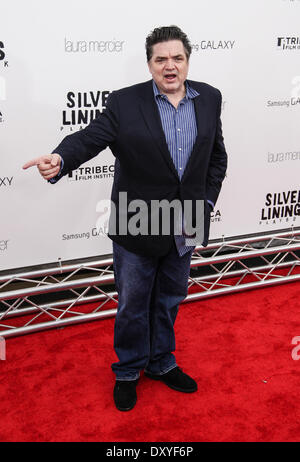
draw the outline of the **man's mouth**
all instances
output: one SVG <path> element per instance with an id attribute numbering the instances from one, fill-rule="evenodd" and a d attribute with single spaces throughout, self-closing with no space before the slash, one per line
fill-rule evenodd
<path id="1" fill-rule="evenodd" d="M 176 78 L 176 74 L 168 73 L 170 74 L 165 74 L 164 77 L 168 82 L 171 82 L 175 80 Z"/>

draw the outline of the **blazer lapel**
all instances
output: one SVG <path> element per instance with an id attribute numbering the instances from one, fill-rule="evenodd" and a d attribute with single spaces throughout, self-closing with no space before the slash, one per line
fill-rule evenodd
<path id="1" fill-rule="evenodd" d="M 165 137 L 161 122 L 159 111 L 156 103 L 154 97 L 152 86 L 152 80 L 146 84 L 148 84 L 147 91 L 141 96 L 140 107 L 144 120 L 152 136 L 164 159 L 166 163 L 174 175 L 179 179 L 179 177 L 170 154 Z"/>

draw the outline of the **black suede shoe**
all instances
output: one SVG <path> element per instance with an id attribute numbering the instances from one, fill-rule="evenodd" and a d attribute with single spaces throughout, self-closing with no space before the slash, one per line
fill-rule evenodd
<path id="1" fill-rule="evenodd" d="M 113 393 L 114 399 L 115 404 L 118 410 L 123 411 L 128 411 L 132 409 L 135 405 L 137 400 L 136 388 L 137 382 L 138 384 L 138 379 L 136 380 L 124 381 L 120 380 L 116 380 L 116 381 Z"/>
<path id="2" fill-rule="evenodd" d="M 182 371 L 179 367 L 175 367 L 168 372 L 164 374 L 160 375 L 156 375 L 145 371 L 145 376 L 154 380 L 159 380 L 163 382 L 168 386 L 174 390 L 187 393 L 191 393 L 197 391 L 198 387 L 196 382 L 190 377 L 186 374 L 182 372 Z"/>

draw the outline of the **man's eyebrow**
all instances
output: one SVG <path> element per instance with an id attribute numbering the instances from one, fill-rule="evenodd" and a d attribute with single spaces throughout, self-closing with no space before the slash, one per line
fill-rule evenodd
<path id="1" fill-rule="evenodd" d="M 174 55 L 176 56 L 171 56 L 171 58 L 177 58 L 182 57 L 185 55 L 183 54 L 179 53 L 181 54 Z M 169 57 L 163 56 L 159 56 L 159 55 L 154 58 L 155 59 L 166 59 Z"/>

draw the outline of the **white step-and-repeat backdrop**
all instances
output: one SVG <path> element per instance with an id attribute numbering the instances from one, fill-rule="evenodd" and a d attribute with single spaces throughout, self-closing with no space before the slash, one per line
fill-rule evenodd
<path id="1" fill-rule="evenodd" d="M 187 33 L 193 46 L 189 78 L 209 83 L 220 89 L 223 95 L 222 119 L 225 141 L 229 157 L 229 168 L 220 197 L 212 217 L 211 238 L 228 237 L 300 226 L 300 0 L 175 0 L 171 2 L 127 0 L 102 1 L 98 0 L 53 0 L 48 2 L 11 0 L 1 3 L 0 20 L 0 270 L 111 253 L 111 241 L 95 228 L 99 215 L 98 201 L 109 199 L 114 172 L 114 158 L 108 149 L 54 186 L 48 184 L 39 175 L 36 168 L 25 171 L 20 168 L 27 160 L 51 152 L 63 137 L 82 128 L 105 107 L 107 96 L 112 90 L 150 79 L 144 48 L 145 36 L 157 26 L 176 24 Z"/>

